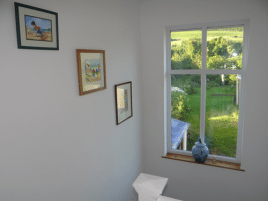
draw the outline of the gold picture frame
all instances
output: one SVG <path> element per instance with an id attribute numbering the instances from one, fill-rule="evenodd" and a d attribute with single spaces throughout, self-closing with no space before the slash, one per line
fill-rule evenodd
<path id="1" fill-rule="evenodd" d="M 79 86 L 79 94 L 80 96 L 98 91 L 100 91 L 106 89 L 106 76 L 105 55 L 105 50 L 92 50 L 82 49 L 78 49 L 76 50 L 77 60 L 78 78 Z"/>

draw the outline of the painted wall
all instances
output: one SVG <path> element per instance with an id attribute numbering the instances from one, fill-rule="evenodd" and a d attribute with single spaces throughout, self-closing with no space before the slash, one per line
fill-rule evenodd
<path id="1" fill-rule="evenodd" d="M 267 77 L 268 73 L 268 42 L 267 38 L 268 28 L 268 1 L 260 0 L 227 0 L 223 1 L 219 0 L 156 0 L 148 1 L 146 0 L 141 2 L 141 45 L 142 61 L 143 98 L 144 136 L 143 141 L 144 151 L 145 173 L 153 174 L 169 178 L 168 185 L 163 195 L 187 201 L 195 201 L 199 200 L 210 201 L 229 201 L 250 200 L 267 201 L 268 197 L 268 176 L 267 172 L 268 166 L 267 148 L 268 138 L 267 130 L 268 110 L 267 102 L 268 98 L 268 81 Z M 246 75 L 246 85 L 244 135 L 242 157 L 242 168 L 246 172 L 241 172 L 225 169 L 199 165 L 185 162 L 170 160 L 161 158 L 164 153 L 164 41 L 164 32 L 166 26 L 223 21 L 239 20 L 242 19 L 250 19 L 250 30 L 248 63 L 248 67 Z"/>
<path id="2" fill-rule="evenodd" d="M 71 201 L 75 200 L 84 201 L 121 201 L 138 200 L 132 184 L 142 169 L 141 148 L 141 128 L 142 117 L 141 109 L 140 46 L 139 4 L 138 0 L 45 0 L 21 0 L 20 3 L 58 12 L 59 17 L 60 51 L 29 50 L 17 49 L 14 7 L 14 1 L 8 0 L 0 0 L 0 131 L 0 201 Z M 106 51 L 107 89 L 79 97 L 76 56 L 76 49 L 101 49 Z M 129 81 L 133 81 L 133 100 L 134 116 L 120 125 L 116 126 L 114 85 Z"/>

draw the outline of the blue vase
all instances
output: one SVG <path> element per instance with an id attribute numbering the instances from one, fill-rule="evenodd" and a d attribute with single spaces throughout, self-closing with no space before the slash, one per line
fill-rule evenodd
<path id="1" fill-rule="evenodd" d="M 209 153 L 209 152 L 208 148 L 204 142 L 203 144 L 200 137 L 199 140 L 199 141 L 195 143 L 195 144 L 192 149 L 192 153 L 194 158 L 196 162 L 200 163 L 204 163 L 204 162 L 206 159 Z"/>

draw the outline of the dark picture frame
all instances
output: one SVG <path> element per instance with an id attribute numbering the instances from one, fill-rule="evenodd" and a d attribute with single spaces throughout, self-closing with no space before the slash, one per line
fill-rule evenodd
<path id="1" fill-rule="evenodd" d="M 17 36 L 17 44 L 19 49 L 26 49 L 47 50 L 59 50 L 59 45 L 58 22 L 58 13 L 51 11 L 31 6 L 15 2 L 14 1 L 15 11 L 16 28 Z"/>
<path id="2" fill-rule="evenodd" d="M 100 91 L 106 89 L 106 73 L 105 54 L 105 50 L 94 50 L 82 49 L 78 49 L 76 50 L 77 62 L 78 76 L 79 90 L 79 94 L 80 96 L 98 91 Z"/>
<path id="3" fill-rule="evenodd" d="M 126 82 L 121 84 L 115 85 L 115 96 L 116 114 L 116 124 L 118 125 L 123 122 L 132 117 L 133 116 L 132 97 L 132 82 L 130 81 L 131 82 Z"/>

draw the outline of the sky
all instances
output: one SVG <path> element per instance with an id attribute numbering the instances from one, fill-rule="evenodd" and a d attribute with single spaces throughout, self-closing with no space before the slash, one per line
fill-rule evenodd
<path id="1" fill-rule="evenodd" d="M 35 21 L 35 24 L 43 29 L 51 29 L 51 20 L 49 20 L 38 18 L 25 15 L 25 18 L 26 26 L 30 26 L 31 30 L 33 27 L 31 24 L 32 21 Z"/>
<path id="2" fill-rule="evenodd" d="M 86 59 L 85 62 L 88 63 L 93 66 L 97 66 L 100 65 L 100 59 L 89 59 L 91 60 Z"/>

